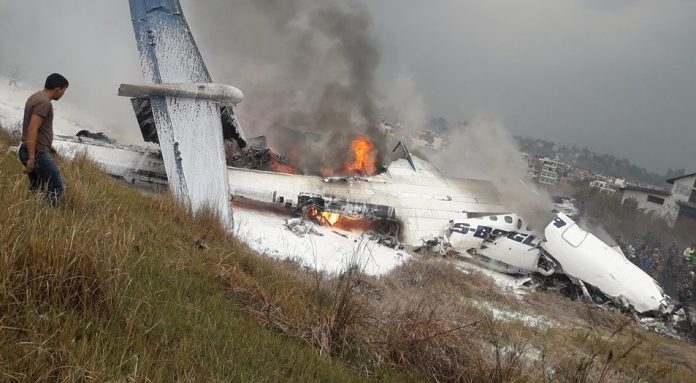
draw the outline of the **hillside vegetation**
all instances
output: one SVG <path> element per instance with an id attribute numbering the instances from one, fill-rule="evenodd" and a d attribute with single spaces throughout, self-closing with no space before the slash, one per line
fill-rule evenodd
<path id="1" fill-rule="evenodd" d="M 220 273 L 222 263 L 272 278 L 273 264 L 252 254 L 223 231 L 208 217 L 192 218 L 167 196 L 147 197 L 117 184 L 83 157 L 62 166 L 68 187 L 62 206 L 56 209 L 45 208 L 40 196 L 28 194 L 25 178 L 15 155 L 0 155 L 0 330 L 0 381 L 34 382 L 39 381 L 154 381 L 360 381 L 365 377 L 343 364 L 322 357 L 300 340 L 265 329 L 238 306 Z M 210 250 L 201 250 L 203 240 Z"/>
<path id="2" fill-rule="evenodd" d="M 68 381 L 159 382 L 184 381 L 354 381 L 553 382 L 693 381 L 696 368 L 696 351 L 689 344 L 642 330 L 628 316 L 569 299 L 552 292 L 530 291 L 521 296 L 499 289 L 493 280 L 474 270 L 461 271 L 457 262 L 436 257 L 415 259 L 382 278 L 367 277 L 354 267 L 335 277 L 304 269 L 291 261 L 276 261 L 255 253 L 223 231 L 209 214 L 192 217 L 167 194 L 147 196 L 118 184 L 83 157 L 60 163 L 68 187 L 60 208 L 46 208 L 38 195 L 30 195 L 16 155 L 7 152 L 7 136 L 0 137 L 0 382 Z"/>

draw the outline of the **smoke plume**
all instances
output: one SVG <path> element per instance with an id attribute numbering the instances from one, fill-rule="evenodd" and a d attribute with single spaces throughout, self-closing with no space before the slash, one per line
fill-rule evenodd
<path id="1" fill-rule="evenodd" d="M 351 140 L 361 135 L 369 137 L 381 154 L 386 146 L 375 101 L 375 75 L 380 57 L 372 30 L 372 20 L 365 6 L 355 1 L 317 0 L 244 0 L 231 4 L 219 2 L 196 8 L 193 14 L 197 20 L 204 20 L 202 38 L 197 38 L 203 48 L 212 47 L 215 63 L 226 63 L 227 67 L 216 65 L 211 70 L 212 74 L 221 73 L 225 79 L 240 86 L 247 96 L 240 110 L 240 118 L 248 135 L 265 134 L 274 149 L 289 156 L 291 161 L 303 171 L 316 174 L 323 168 L 338 168 L 350 159 L 348 150 Z"/>
<path id="2" fill-rule="evenodd" d="M 517 213 L 539 231 L 543 229 L 553 217 L 551 210 L 553 203 L 546 191 L 539 189 L 527 179 L 528 166 L 509 131 L 500 123 L 495 121 L 477 120 L 452 132 L 450 144 L 440 152 L 429 158 L 445 174 L 452 177 L 490 180 L 496 187 L 501 203 L 512 212 Z"/>
<path id="3" fill-rule="evenodd" d="M 538 188 L 528 180 L 528 166 L 513 137 L 503 124 L 495 120 L 478 118 L 469 123 L 450 124 L 448 144 L 437 150 L 418 149 L 419 137 L 428 126 L 423 98 L 414 83 L 408 76 L 401 74 L 392 83 L 385 100 L 387 108 L 396 112 L 394 117 L 400 122 L 401 128 L 398 138 L 409 144 L 412 152 L 425 157 L 446 176 L 455 178 L 488 180 L 494 184 L 501 204 L 512 213 L 517 213 L 539 231 L 547 225 L 553 216 L 551 212 L 553 205 L 552 200 L 546 191 Z"/>
<path id="4" fill-rule="evenodd" d="M 378 49 L 372 34 L 372 21 L 366 7 L 356 1 L 320 0 L 242 0 L 233 2 L 218 0 L 180 0 L 190 26 L 215 81 L 239 86 L 247 96 L 240 109 L 240 120 L 248 136 L 265 134 L 274 148 L 293 157 L 305 171 L 315 172 L 321 167 L 337 167 L 347 160 L 349 143 L 356 135 L 368 135 L 380 150 L 384 144 L 374 100 L 374 79 L 379 60 Z M 0 39 L 0 72 L 8 76 L 18 67 L 22 80 L 39 88 L 48 73 L 61 72 L 71 80 L 71 88 L 62 104 L 72 104 L 86 112 L 103 117 L 101 126 L 92 128 L 135 143 L 142 141 L 128 100 L 115 97 L 117 85 L 124 82 L 142 82 L 127 2 L 96 2 L 84 0 L 66 0 L 61 2 L 0 0 L 0 33 L 7 38 Z"/>

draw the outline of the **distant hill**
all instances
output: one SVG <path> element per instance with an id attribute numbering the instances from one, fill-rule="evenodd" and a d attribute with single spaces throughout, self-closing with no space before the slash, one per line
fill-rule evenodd
<path id="1" fill-rule="evenodd" d="M 598 154 L 586 148 L 581 149 L 574 146 L 557 145 L 553 142 L 541 139 L 519 136 L 514 136 L 517 142 L 521 151 L 534 155 L 556 157 L 561 161 L 577 167 L 591 170 L 598 173 L 614 177 L 625 178 L 631 181 L 661 186 L 665 184 L 665 180 L 685 173 L 684 169 L 673 170 L 669 169 L 667 175 L 661 175 L 640 167 L 634 164 L 626 158 L 618 158 L 612 155 L 606 154 Z"/>
<path id="2" fill-rule="evenodd" d="M 675 170 L 669 169 L 665 175 L 655 173 L 634 164 L 626 158 L 620 158 L 607 154 L 598 154 L 586 148 L 580 148 L 572 146 L 559 145 L 551 141 L 542 139 L 522 136 L 514 136 L 519 148 L 523 152 L 533 155 L 555 158 L 576 167 L 590 170 L 604 175 L 626 179 L 633 182 L 661 186 L 665 186 L 667 179 L 686 174 L 685 168 Z M 415 131 L 426 147 L 437 150 L 448 145 L 453 133 L 469 127 L 468 122 L 464 121 L 453 122 L 441 117 L 432 117 L 425 124 L 422 130 Z M 384 116 L 390 116 L 389 121 L 399 121 L 398 113 L 392 110 L 383 110 Z M 399 123 L 390 122 L 386 125 L 393 127 L 400 127 Z"/>

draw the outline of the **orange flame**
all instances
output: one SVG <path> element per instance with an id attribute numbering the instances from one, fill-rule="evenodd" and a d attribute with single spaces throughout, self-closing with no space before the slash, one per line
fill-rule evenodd
<path id="1" fill-rule="evenodd" d="M 322 224 L 327 224 L 333 227 L 338 222 L 341 217 L 342 216 L 336 213 L 325 212 L 321 212 L 315 208 L 310 209 L 308 214 L 310 218 L 311 218 Z"/>
<path id="2" fill-rule="evenodd" d="M 330 226 L 334 226 L 338 222 L 341 217 L 339 214 L 333 213 L 322 212 L 321 216 Z"/>
<path id="3" fill-rule="evenodd" d="M 353 158 L 353 162 L 344 164 L 343 171 L 349 174 L 361 175 L 366 176 L 375 174 L 377 170 L 376 161 L 376 154 L 374 150 L 374 146 L 370 140 L 367 137 L 361 136 L 354 139 L 351 143 L 350 148 Z"/>
<path id="4" fill-rule="evenodd" d="M 316 208 L 311 208 L 308 212 L 308 217 L 318 222 L 319 224 L 337 228 L 348 231 L 355 231 L 366 232 L 374 229 L 374 225 L 373 222 L 366 218 L 341 215 L 337 213 L 323 212 Z"/>
<path id="5" fill-rule="evenodd" d="M 270 163 L 271 168 L 276 172 L 290 174 L 298 174 L 299 172 L 297 168 L 287 165 L 281 164 L 280 162 L 273 158 L 271 158 Z"/>

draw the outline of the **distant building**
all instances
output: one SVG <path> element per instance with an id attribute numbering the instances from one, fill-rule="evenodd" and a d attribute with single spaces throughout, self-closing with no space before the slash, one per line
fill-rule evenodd
<path id="1" fill-rule="evenodd" d="M 672 184 L 671 199 L 678 207 L 678 213 L 675 220 L 696 220 L 696 173 L 686 175 L 666 180 L 668 184 Z"/>
<path id="2" fill-rule="evenodd" d="M 530 178 L 534 179 L 539 183 L 549 185 L 558 185 L 558 184 L 566 181 L 571 170 L 571 166 L 559 161 L 554 160 L 547 158 L 535 158 L 531 163 L 529 157 L 527 157 L 529 168 L 529 172 Z"/>
<path id="3" fill-rule="evenodd" d="M 664 219 L 670 215 L 668 208 L 669 204 L 665 204 L 671 193 L 664 190 L 646 188 L 632 185 L 628 185 L 620 189 L 622 196 L 622 204 L 628 199 L 636 200 L 638 210 Z"/>
<path id="4" fill-rule="evenodd" d="M 634 199 L 638 204 L 638 209 L 653 214 L 665 220 L 670 227 L 674 227 L 679 222 L 685 220 L 696 220 L 696 172 L 688 175 L 678 177 L 667 180 L 668 183 L 673 185 L 671 191 L 633 186 L 628 186 L 621 188 L 622 196 L 622 203 L 628 199 Z"/>
<path id="5" fill-rule="evenodd" d="M 606 181 L 608 180 L 595 179 L 589 183 L 590 188 L 598 190 L 601 192 L 604 192 L 609 194 L 613 194 L 617 191 L 611 187 L 611 182 Z"/>

